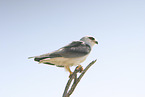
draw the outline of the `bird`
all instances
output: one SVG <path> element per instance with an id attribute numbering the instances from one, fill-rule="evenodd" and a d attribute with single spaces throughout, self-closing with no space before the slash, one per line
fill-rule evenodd
<path id="1" fill-rule="evenodd" d="M 36 61 L 40 63 L 51 65 L 56 65 L 58 67 L 64 67 L 70 74 L 70 76 L 73 72 L 70 69 L 71 66 L 74 66 L 83 67 L 79 64 L 83 62 L 84 62 L 90 53 L 92 49 L 92 47 L 96 44 L 98 44 L 98 42 L 94 37 L 90 36 L 86 36 L 82 37 L 79 41 L 73 41 L 69 44 L 59 49 L 49 53 L 43 54 L 39 56 L 28 57 L 30 58 L 28 59 L 33 58 L 34 58 L 34 61 Z M 83 68 L 82 69 L 83 71 Z"/>

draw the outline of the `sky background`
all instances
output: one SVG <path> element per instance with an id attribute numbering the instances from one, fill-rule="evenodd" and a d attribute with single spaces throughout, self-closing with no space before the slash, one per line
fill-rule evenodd
<path id="1" fill-rule="evenodd" d="M 145 97 L 145 0 L 0 0 L 0 57 L 1 61 L 0 66 L 0 97 L 61 97 L 63 93 L 66 84 L 68 80 L 69 73 L 64 70 L 64 68 L 60 68 L 43 64 L 39 64 L 32 59 L 28 60 L 28 57 L 42 54 L 50 52 L 58 49 L 61 47 L 66 45 L 74 40 L 78 40 L 84 36 L 88 35 L 93 36 L 98 40 L 99 44 L 94 46 L 92 51 L 86 61 L 82 63 L 83 67 L 93 60 L 97 59 L 98 61 L 89 69 L 76 88 L 74 92 L 70 97 Z M 73 71 L 74 67 L 71 68 Z"/>

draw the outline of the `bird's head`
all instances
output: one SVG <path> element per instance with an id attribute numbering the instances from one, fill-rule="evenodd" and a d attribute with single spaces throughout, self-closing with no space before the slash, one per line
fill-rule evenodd
<path id="1" fill-rule="evenodd" d="M 83 41 L 89 45 L 92 46 L 96 44 L 98 44 L 98 40 L 97 42 L 94 37 L 90 36 L 86 36 L 82 38 L 79 40 Z"/>

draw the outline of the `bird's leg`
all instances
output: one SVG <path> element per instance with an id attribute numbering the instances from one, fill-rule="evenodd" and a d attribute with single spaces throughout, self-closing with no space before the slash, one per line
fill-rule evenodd
<path id="1" fill-rule="evenodd" d="M 68 76 L 71 76 L 73 72 L 70 70 L 69 66 L 67 66 L 65 67 L 68 72 L 69 70 L 70 75 Z"/>
<path id="2" fill-rule="evenodd" d="M 80 64 L 79 66 L 78 64 L 77 69 L 80 73 L 84 70 L 82 66 Z"/>

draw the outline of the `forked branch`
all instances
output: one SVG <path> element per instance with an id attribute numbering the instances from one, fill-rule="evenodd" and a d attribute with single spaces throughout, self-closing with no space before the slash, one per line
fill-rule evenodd
<path id="1" fill-rule="evenodd" d="M 73 92 L 79 82 L 88 69 L 97 61 L 97 59 L 93 61 L 81 72 L 81 73 L 79 77 L 77 77 L 77 73 L 80 72 L 81 68 L 81 66 L 79 70 L 77 67 L 76 67 L 73 73 L 70 77 L 67 83 L 62 97 L 69 97 Z M 72 86 L 71 83 L 72 81 L 73 80 Z M 71 86 L 70 88 L 70 84 Z"/>

